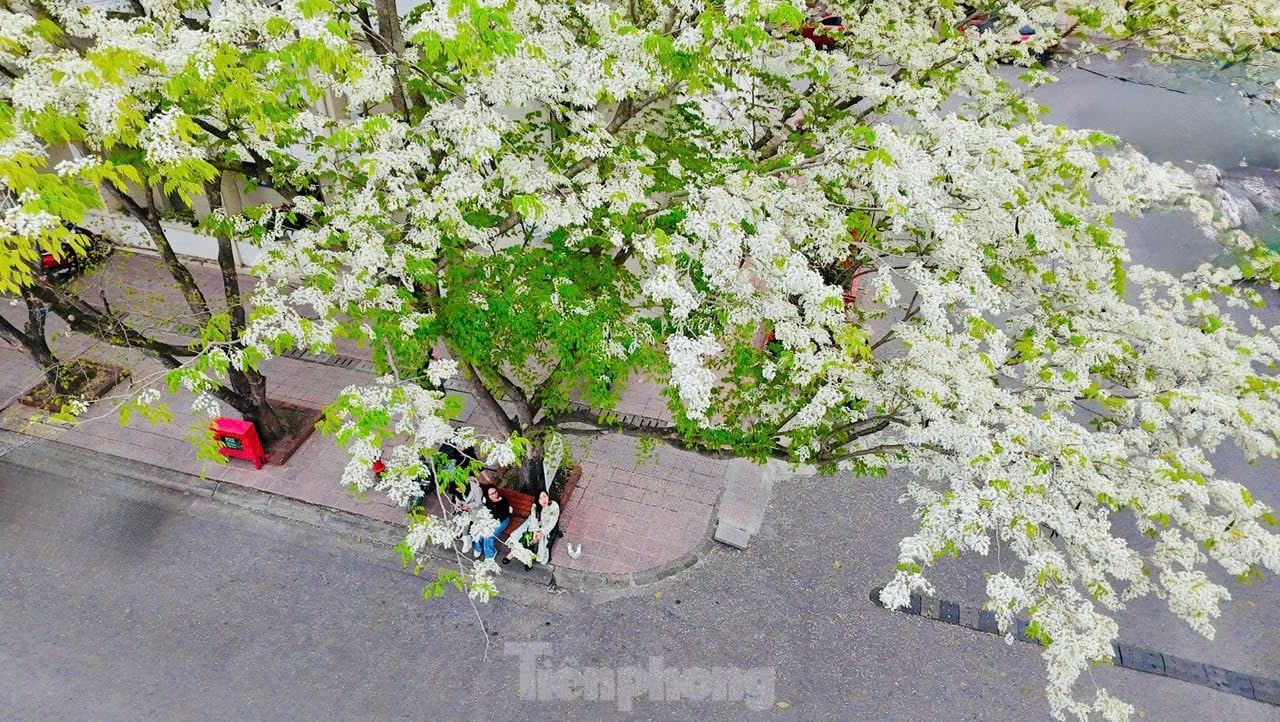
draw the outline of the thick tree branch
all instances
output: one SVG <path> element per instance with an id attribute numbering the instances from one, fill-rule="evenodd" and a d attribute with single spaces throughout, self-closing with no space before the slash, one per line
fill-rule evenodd
<path id="1" fill-rule="evenodd" d="M 151 201 L 151 186 L 145 182 L 142 189 L 148 200 L 145 207 L 133 199 L 129 194 L 118 189 L 109 183 L 102 183 L 102 187 L 145 227 L 167 270 L 178 285 L 188 306 L 201 326 L 207 324 L 211 317 L 207 300 L 186 265 L 178 258 L 171 245 L 154 205 Z"/>
<path id="2" fill-rule="evenodd" d="M 517 421 L 524 427 L 532 426 L 534 422 L 534 411 L 527 395 L 517 384 L 499 370 L 494 368 L 492 374 L 499 384 L 505 396 L 516 405 Z"/>
<path id="3" fill-rule="evenodd" d="M 74 330 L 117 346 L 135 348 L 153 354 L 165 354 L 173 356 L 188 356 L 195 355 L 189 348 L 157 340 L 134 328 L 118 317 L 106 314 L 86 302 L 41 278 L 36 278 L 29 288 L 31 294 L 45 304 Z"/>
<path id="4" fill-rule="evenodd" d="M 869 350 L 873 352 L 895 337 L 895 329 L 898 324 L 904 323 L 910 320 L 920 312 L 920 306 L 916 304 L 919 298 L 919 293 L 915 292 L 908 304 L 908 307 L 902 318 L 889 328 L 880 339 L 870 345 Z"/>
<path id="5" fill-rule="evenodd" d="M 671 425 L 649 425 L 627 421 L 624 415 L 610 413 L 611 419 L 607 424 L 601 422 L 597 411 L 587 408 L 579 408 L 557 415 L 553 418 L 544 420 L 545 425 L 553 426 L 562 434 L 585 435 L 619 433 L 633 437 L 651 439 L 662 442 L 679 449 L 713 459 L 728 460 L 742 458 L 743 454 L 739 451 L 725 447 L 717 448 L 687 440 Z M 773 458 L 790 460 L 784 448 L 776 447 L 768 453 Z M 575 424 L 591 428 L 575 428 L 565 424 Z"/>
<path id="6" fill-rule="evenodd" d="M 511 418 L 495 397 L 472 364 L 464 362 L 466 366 L 472 386 L 476 389 L 478 401 L 504 426 L 508 433 L 518 433 L 520 429 L 519 424 Z"/>

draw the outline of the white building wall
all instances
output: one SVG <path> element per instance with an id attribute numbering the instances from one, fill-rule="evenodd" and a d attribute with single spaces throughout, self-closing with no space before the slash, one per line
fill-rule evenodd
<path id="1" fill-rule="evenodd" d="M 83 226 L 102 235 L 119 246 L 138 252 L 153 254 L 157 253 L 155 246 L 144 226 L 138 221 L 122 214 L 103 211 L 91 211 L 86 214 Z M 196 232 L 190 224 L 167 221 L 160 221 L 171 246 L 177 255 L 216 262 L 218 250 L 216 238 Z M 233 242 L 233 252 L 238 266 L 245 269 L 251 267 L 261 250 L 249 243 Z"/>

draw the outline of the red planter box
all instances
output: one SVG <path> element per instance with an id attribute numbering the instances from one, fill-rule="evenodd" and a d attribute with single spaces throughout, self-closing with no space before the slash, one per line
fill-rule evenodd
<path id="1" fill-rule="evenodd" d="M 252 422 L 222 417 L 218 417 L 211 422 L 210 427 L 219 446 L 219 453 L 230 458 L 239 458 L 251 461 L 256 469 L 261 469 L 266 459 L 262 445 Z"/>

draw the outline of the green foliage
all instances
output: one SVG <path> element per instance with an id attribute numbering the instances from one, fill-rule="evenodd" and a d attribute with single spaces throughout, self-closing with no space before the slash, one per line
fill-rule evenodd
<path id="1" fill-rule="evenodd" d="M 117 410 L 120 425 L 126 426 L 135 414 L 153 425 L 169 423 L 175 417 L 167 403 L 148 403 L 136 397 L 130 397 L 121 404 Z"/>
<path id="2" fill-rule="evenodd" d="M 644 330 L 632 318 L 631 296 L 637 289 L 634 280 L 606 254 L 553 241 L 549 247 L 519 245 L 489 256 L 467 255 L 450 264 L 445 272 L 446 287 L 460 290 L 438 301 L 434 319 L 403 345 L 421 354 L 433 338 L 449 338 L 451 351 L 476 369 L 495 389 L 497 373 L 512 374 L 528 388 L 537 388 L 536 399 L 541 407 L 552 413 L 567 410 L 575 392 L 594 406 L 609 408 L 616 402 L 619 390 L 633 369 L 650 361 L 654 354 Z M 399 323 L 394 317 L 383 319 L 383 323 Z"/>

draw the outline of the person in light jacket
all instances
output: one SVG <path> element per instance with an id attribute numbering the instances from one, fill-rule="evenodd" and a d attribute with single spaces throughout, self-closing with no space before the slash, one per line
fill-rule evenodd
<path id="1" fill-rule="evenodd" d="M 549 561 L 549 550 L 552 534 L 556 527 L 560 513 L 559 504 L 551 499 L 547 491 L 539 491 L 535 503 L 531 506 L 529 515 L 522 525 L 515 530 L 509 539 L 523 544 L 522 539 L 526 533 L 532 534 L 532 545 L 536 552 L 536 558 L 539 563 L 546 565 Z M 503 560 L 504 564 L 509 563 L 514 553 L 509 551 Z M 525 568 L 532 568 L 531 564 Z"/>
<path id="2" fill-rule="evenodd" d="M 484 502 L 484 487 L 495 485 L 495 481 L 488 470 L 481 470 L 478 477 L 469 477 L 466 482 L 467 487 L 465 493 L 459 490 L 456 484 L 449 483 L 443 495 L 444 502 L 455 513 L 460 513 L 479 508 Z M 462 550 L 464 554 L 472 551 L 472 547 L 480 541 L 481 537 L 467 533 L 462 538 L 463 546 Z"/>
<path id="3" fill-rule="evenodd" d="M 469 475 L 465 482 L 465 491 L 459 488 L 458 484 L 454 481 L 441 480 L 441 490 L 450 510 L 455 512 L 461 512 L 476 508 L 483 503 L 482 484 L 490 486 L 493 482 L 486 470 L 481 470 L 479 478 Z"/>

